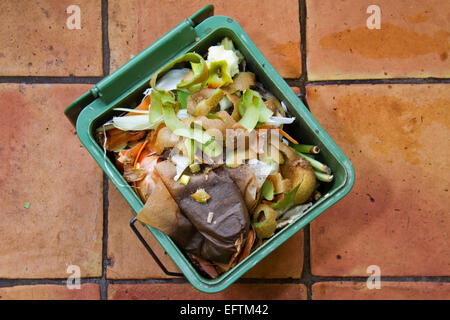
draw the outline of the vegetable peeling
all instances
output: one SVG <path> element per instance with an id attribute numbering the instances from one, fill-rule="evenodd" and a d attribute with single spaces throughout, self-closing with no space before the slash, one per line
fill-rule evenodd
<path id="1" fill-rule="evenodd" d="M 191 52 L 174 59 L 153 75 L 142 100 L 137 107 L 122 106 L 115 109 L 117 115 L 96 130 L 96 137 L 99 144 L 114 161 L 117 168 L 145 205 L 137 216 L 138 220 L 168 235 L 185 254 L 199 273 L 208 278 L 216 278 L 246 258 L 278 232 L 303 216 L 320 197 L 319 184 L 334 181 L 331 168 L 315 159 L 320 152 L 319 146 L 303 144 L 302 137 L 292 137 L 284 128 L 295 122 L 295 117 L 290 116 L 286 105 L 260 83 L 255 74 L 250 71 L 244 57 L 229 38 L 224 38 L 221 42 L 208 48 L 206 52 L 199 53 Z"/>

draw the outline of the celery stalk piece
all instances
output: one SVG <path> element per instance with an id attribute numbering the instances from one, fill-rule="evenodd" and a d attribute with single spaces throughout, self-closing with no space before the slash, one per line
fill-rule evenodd
<path id="1" fill-rule="evenodd" d="M 245 111 L 239 123 L 245 128 L 249 131 L 253 130 L 258 122 L 259 116 L 259 105 L 252 103 L 247 106 Z"/>
<path id="2" fill-rule="evenodd" d="M 266 121 L 270 119 L 270 118 L 273 114 L 273 112 L 269 109 L 266 106 L 263 102 L 261 98 L 258 98 L 259 102 L 259 107 L 260 111 L 259 115 L 258 122 L 265 123 Z"/>
<path id="3" fill-rule="evenodd" d="M 308 156 L 303 153 L 299 152 L 296 153 L 300 154 L 303 157 L 309 162 L 310 162 L 311 166 L 315 169 L 326 174 L 330 174 L 331 173 L 331 169 L 329 167 L 322 163 Z"/>
<path id="4" fill-rule="evenodd" d="M 324 172 L 319 172 L 314 170 L 314 172 L 318 180 L 321 181 L 329 183 L 329 182 L 333 181 L 334 177 L 333 175 L 322 173 Z"/>
<path id="5" fill-rule="evenodd" d="M 272 116 L 273 112 L 266 107 L 261 98 L 258 92 L 254 91 L 250 89 L 246 89 L 239 101 L 238 106 L 238 111 L 242 117 L 239 123 L 249 131 L 253 130 L 256 126 L 258 122 L 265 122 Z"/>
<path id="6" fill-rule="evenodd" d="M 222 46 L 223 44 L 224 49 L 228 50 L 232 50 L 234 49 L 234 45 L 231 39 L 227 37 L 226 37 L 222 39 L 221 44 Z"/>
<path id="7" fill-rule="evenodd" d="M 320 153 L 320 150 L 318 146 L 312 145 L 299 144 L 291 146 L 297 151 L 297 152 L 311 154 L 316 154 Z"/>

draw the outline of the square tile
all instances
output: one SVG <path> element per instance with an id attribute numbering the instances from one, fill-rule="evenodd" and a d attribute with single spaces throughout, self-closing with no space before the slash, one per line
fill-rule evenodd
<path id="1" fill-rule="evenodd" d="M 109 189 L 108 198 L 109 202 L 108 215 L 108 257 L 111 261 L 111 265 L 107 266 L 107 279 L 135 279 L 158 278 L 174 278 L 165 274 L 147 251 L 129 226 L 129 222 L 135 215 L 126 201 L 114 185 L 109 181 Z M 152 249 L 169 271 L 176 272 L 180 272 L 172 260 L 153 236 L 149 230 L 140 223 L 136 222 L 136 226 Z"/>
<path id="2" fill-rule="evenodd" d="M 352 162 L 356 173 L 355 185 L 348 195 L 311 223 L 311 265 L 313 274 L 331 276 L 368 276 L 367 267 L 374 264 L 380 267 L 382 276 L 449 276 L 450 250 L 448 232 L 450 228 L 450 220 L 448 215 L 450 175 L 450 142 L 449 138 L 450 108 L 450 84 L 420 84 L 362 85 L 331 85 L 307 87 L 307 100 L 312 113 Z"/>
<path id="3" fill-rule="evenodd" d="M 448 15 L 450 8 L 450 2 L 435 0 L 426 1 L 414 0 L 399 0 L 395 1 L 383 0 L 372 2 L 355 0 L 343 1 L 325 0 L 319 1 L 307 0 L 307 28 L 306 35 L 308 80 L 354 79 L 395 78 L 415 77 L 419 78 L 434 77 L 450 77 L 449 45 L 450 23 Z M 366 21 L 373 22 L 371 17 L 374 13 L 369 5 L 377 5 L 380 10 L 380 29 L 369 29 Z"/>
<path id="4" fill-rule="evenodd" d="M 0 189 L 3 201 L 0 228 L 2 239 L 0 243 L 0 278 L 65 278 L 70 275 L 66 272 L 68 265 L 80 266 L 82 277 L 102 276 L 102 226 L 103 222 L 102 189 L 102 173 L 98 166 L 80 143 L 73 128 L 63 112 L 67 105 L 90 87 L 85 85 L 45 84 L 28 85 L 14 84 L 0 84 L 0 128 Z"/>
<path id="5" fill-rule="evenodd" d="M 101 1 L 80 0 L 75 2 L 71 0 L 14 1 L 8 0 L 3 0 L 0 4 L 0 18 L 1 23 L 0 34 L 2 45 L 0 52 L 0 76 L 102 76 L 102 36 Z M 70 5 L 78 5 L 79 13 L 79 22 L 80 29 L 69 29 L 69 25 L 77 22 L 78 11 L 71 11 Z"/>
<path id="6" fill-rule="evenodd" d="M 228 288 L 221 292 L 213 294 L 204 293 L 197 290 L 189 284 L 167 283 L 156 283 L 154 284 L 113 284 L 108 286 L 108 299 L 113 300 L 209 300 L 273 300 L 277 299 L 284 300 L 306 300 L 306 287 L 301 284 L 233 284 Z"/>
<path id="7" fill-rule="evenodd" d="M 450 283 L 416 282 L 383 282 L 380 283 L 380 289 L 369 289 L 365 283 L 347 282 L 322 282 L 313 284 L 312 289 L 312 295 L 314 300 L 446 300 L 450 299 Z"/>
<path id="8" fill-rule="evenodd" d="M 0 300 L 100 300 L 100 289 L 98 284 L 82 284 L 80 289 L 69 289 L 64 285 L 25 285 L 10 287 L 4 287 L 0 288 Z"/>
<path id="9" fill-rule="evenodd" d="M 226 15 L 237 21 L 249 35 L 269 61 L 282 76 L 288 78 L 298 78 L 301 74 L 301 64 L 299 6 L 298 1 L 292 0 L 285 0 L 274 2 L 270 0 L 264 0 L 252 3 L 235 0 L 208 1 L 200 0 L 160 1 L 150 0 L 116 1 L 109 1 L 109 37 L 111 52 L 111 70 L 115 70 L 166 33 L 182 21 L 187 18 L 206 5 L 212 3 L 215 8 L 215 15 Z"/>

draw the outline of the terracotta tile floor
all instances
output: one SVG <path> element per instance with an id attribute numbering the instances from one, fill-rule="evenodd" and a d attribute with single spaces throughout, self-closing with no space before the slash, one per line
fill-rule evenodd
<path id="1" fill-rule="evenodd" d="M 72 29 L 74 11 L 67 12 L 72 0 L 44 0 L 24 4 L 6 0 L 0 2 L 0 112 L 0 191 L 3 200 L 0 215 L 0 299 L 366 299 L 450 299 L 450 238 L 449 199 L 450 173 L 450 116 L 449 1 L 376 1 L 380 11 L 380 29 L 369 29 L 377 20 L 367 1 L 300 0 L 254 1 L 254 10 L 247 10 L 250 5 L 238 0 L 219 1 L 187 0 L 78 1 L 80 29 Z M 133 213 L 113 184 L 107 181 L 77 138 L 76 133 L 63 114 L 64 108 L 107 74 L 113 71 L 198 9 L 210 2 L 214 3 L 217 14 L 230 16 L 240 23 L 268 59 L 305 102 L 321 125 L 351 160 L 356 170 L 356 182 L 350 194 L 277 249 L 226 290 L 209 296 L 196 290 L 184 279 L 165 275 L 144 249 L 127 225 Z M 79 266 L 82 279 L 80 290 L 70 290 L 65 286 L 71 265 Z M 149 233 L 143 233 L 171 272 L 178 269 Z M 375 265 L 381 273 L 381 289 L 371 289 L 369 278 Z"/>

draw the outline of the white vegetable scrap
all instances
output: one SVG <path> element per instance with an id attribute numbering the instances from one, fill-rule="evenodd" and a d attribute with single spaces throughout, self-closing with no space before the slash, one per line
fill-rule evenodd
<path id="1" fill-rule="evenodd" d="M 163 78 L 159 79 L 156 85 L 156 89 L 161 90 L 169 91 L 177 89 L 177 86 L 182 80 L 190 71 L 191 70 L 187 68 L 184 68 L 180 69 L 172 69 L 166 73 L 161 77 Z"/>
<path id="2" fill-rule="evenodd" d="M 171 160 L 176 166 L 176 171 L 177 173 L 174 178 L 175 181 L 179 181 L 178 180 L 181 176 L 186 168 L 189 166 L 190 162 L 189 158 L 183 156 L 179 154 L 174 154 L 173 156 L 172 154 Z"/>
<path id="3" fill-rule="evenodd" d="M 209 212 L 208 215 L 207 219 L 207 223 L 212 223 L 213 218 L 214 216 L 214 212 Z"/>
<path id="4" fill-rule="evenodd" d="M 272 116 L 264 123 L 277 127 L 278 127 L 283 124 L 290 124 L 294 122 L 295 121 L 295 117 L 286 117 Z"/>
<path id="5" fill-rule="evenodd" d="M 115 128 L 125 131 L 133 131 L 153 129 L 159 125 L 159 122 L 151 123 L 148 115 L 130 115 L 132 116 L 114 117 L 113 118 L 112 122 Z"/>
<path id="6" fill-rule="evenodd" d="M 289 141 L 287 139 L 283 138 L 281 139 L 282 143 L 283 143 L 288 146 L 289 146 Z"/>
<path id="7" fill-rule="evenodd" d="M 144 98 L 149 95 L 151 95 L 151 92 L 155 89 L 151 88 L 147 88 L 144 92 L 143 95 L 144 93 Z"/>
<path id="8" fill-rule="evenodd" d="M 179 118 L 181 120 L 187 118 L 188 118 L 192 115 L 188 114 L 188 113 L 187 109 L 180 109 L 177 114 L 177 118 Z"/>
<path id="9" fill-rule="evenodd" d="M 277 220 L 277 229 L 283 228 L 288 225 L 292 223 L 306 214 L 308 209 L 312 206 L 312 202 L 296 206 L 288 210 L 280 215 Z"/>
<path id="10" fill-rule="evenodd" d="M 228 109 L 233 106 L 233 104 L 225 95 L 219 103 L 220 109 L 222 111 L 223 111 Z"/>
<path id="11" fill-rule="evenodd" d="M 137 110 L 129 108 L 114 108 L 113 110 L 117 111 L 121 111 L 134 113 L 141 114 L 149 114 L 149 111 L 147 110 Z"/>
<path id="12" fill-rule="evenodd" d="M 208 50 L 207 64 L 209 66 L 211 62 L 220 61 L 227 61 L 227 70 L 228 74 L 232 77 L 239 72 L 238 63 L 239 59 L 234 51 L 225 49 L 223 45 L 216 46 L 211 46 Z"/>
<path id="13" fill-rule="evenodd" d="M 255 175 L 257 182 L 257 188 L 261 188 L 264 183 L 266 179 L 271 173 L 273 169 L 272 165 L 259 160 L 254 158 L 248 160 L 248 167 L 252 170 Z"/>
<path id="14" fill-rule="evenodd" d="M 112 122 L 112 120 L 111 120 L 107 122 L 101 126 L 96 129 L 96 132 L 106 132 L 106 131 L 111 129 L 115 127 L 114 126 Z"/>

